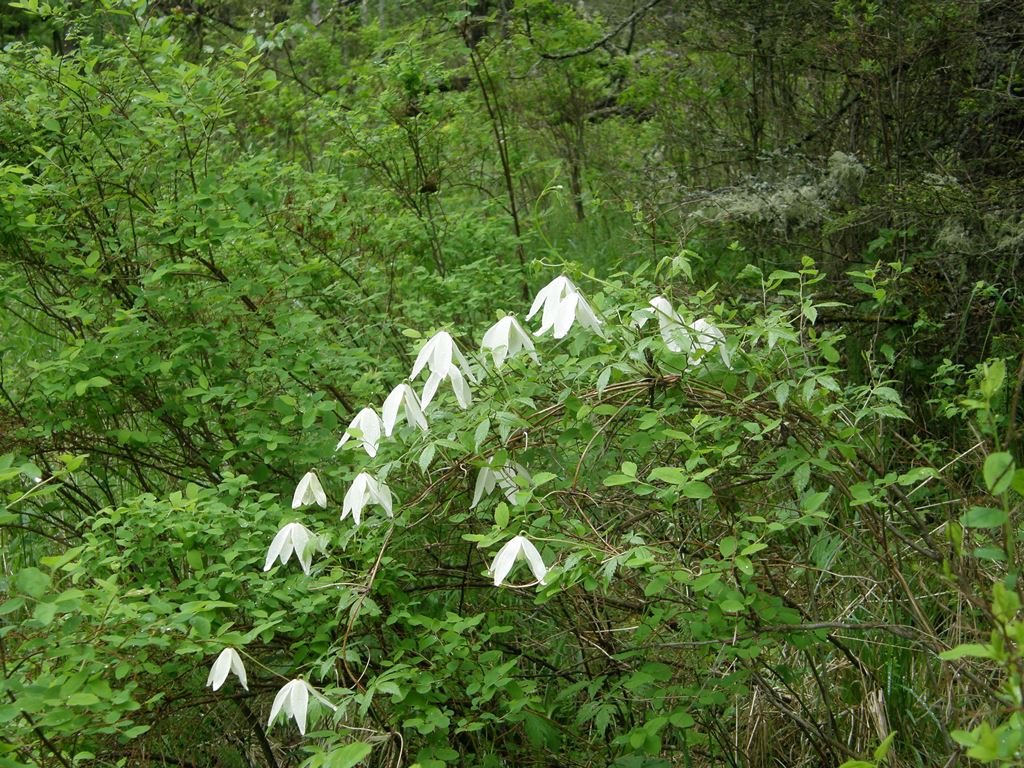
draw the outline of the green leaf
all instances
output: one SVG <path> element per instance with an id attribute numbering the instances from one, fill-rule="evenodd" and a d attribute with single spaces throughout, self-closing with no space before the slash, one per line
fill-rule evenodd
<path id="1" fill-rule="evenodd" d="M 981 658 L 993 658 L 993 651 L 991 647 L 987 645 L 969 643 L 959 645 L 949 650 L 940 653 L 939 658 L 945 661 L 951 661 L 966 657 Z"/>
<path id="2" fill-rule="evenodd" d="M 990 493 L 994 495 L 1000 495 L 1010 487 L 1015 470 L 1014 459 L 1008 452 L 997 452 L 989 455 L 985 460 L 983 472 L 985 483 Z"/>
<path id="3" fill-rule="evenodd" d="M 984 507 L 972 506 L 961 518 L 961 524 L 967 528 L 995 528 L 1004 524 L 1008 518 L 1006 512 L 1000 509 Z"/>
<path id="4" fill-rule="evenodd" d="M 502 502 L 496 506 L 494 516 L 495 524 L 499 529 L 503 529 L 508 525 L 509 517 L 509 511 L 507 503 Z"/>
<path id="5" fill-rule="evenodd" d="M 982 393 L 986 400 L 991 400 L 993 397 L 1001 388 L 1005 379 L 1006 369 L 1004 360 L 998 359 L 991 364 L 984 366 L 984 375 L 980 387 Z"/>
<path id="6" fill-rule="evenodd" d="M 436 451 L 436 446 L 432 443 L 427 445 L 421 453 L 418 459 L 418 466 L 423 474 L 427 474 L 427 471 Z"/>
<path id="7" fill-rule="evenodd" d="M 712 488 L 708 484 L 701 481 L 694 481 L 685 484 L 681 489 L 684 496 L 693 499 L 703 499 L 710 498 L 713 494 Z"/>
<path id="8" fill-rule="evenodd" d="M 29 596 L 37 599 L 43 596 L 47 592 L 50 582 L 50 578 L 48 574 L 34 567 L 28 567 L 19 571 L 15 579 L 15 586 L 18 591 Z"/>
<path id="9" fill-rule="evenodd" d="M 558 477 L 554 473 L 548 472 L 540 472 L 533 476 L 533 482 L 535 489 Z"/>
<path id="10" fill-rule="evenodd" d="M 657 467 L 650 472 L 647 478 L 648 482 L 659 481 L 675 485 L 683 485 L 688 480 L 689 474 L 680 469 L 675 467 Z"/>
<path id="11" fill-rule="evenodd" d="M 874 751 L 873 757 L 876 762 L 880 762 L 885 759 L 898 732 L 894 731 L 885 736 L 885 738 Z"/>
<path id="12" fill-rule="evenodd" d="M 373 749 L 372 745 L 364 742 L 353 742 L 337 749 L 333 749 L 325 756 L 322 764 L 324 768 L 351 768 L 368 756 Z"/>

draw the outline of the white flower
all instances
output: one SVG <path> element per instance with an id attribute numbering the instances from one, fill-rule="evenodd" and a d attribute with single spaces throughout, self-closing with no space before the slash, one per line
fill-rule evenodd
<path id="1" fill-rule="evenodd" d="M 667 299 L 659 296 L 650 300 L 650 305 L 654 310 L 653 314 L 658 320 L 662 337 L 667 348 L 671 351 L 677 353 L 691 350 L 691 341 L 686 327 Z"/>
<path id="2" fill-rule="evenodd" d="M 496 322 L 485 334 L 482 340 L 482 350 L 490 350 L 496 368 L 501 368 L 506 358 L 511 358 L 524 349 L 537 364 L 539 362 L 534 345 L 528 334 L 518 321 L 512 315 L 507 315 Z"/>
<path id="3" fill-rule="evenodd" d="M 225 648 L 219 655 L 212 666 L 206 684 L 216 691 L 224 684 L 230 671 L 235 673 L 244 689 L 248 691 L 246 673 L 239 654 L 232 648 Z"/>
<path id="4" fill-rule="evenodd" d="M 368 473 L 362 472 L 357 475 L 345 496 L 343 506 L 342 521 L 351 513 L 356 525 L 360 524 L 362 511 L 367 503 L 374 503 L 382 507 L 388 515 L 393 517 L 393 500 L 391 492 L 386 483 L 379 481 Z"/>
<path id="5" fill-rule="evenodd" d="M 382 419 L 385 436 L 390 437 L 397 422 L 400 408 L 404 410 L 404 414 L 410 426 L 419 428 L 426 432 L 428 427 L 420 402 L 413 389 L 406 383 L 402 383 L 395 387 L 385 400 L 382 407 Z"/>
<path id="6" fill-rule="evenodd" d="M 730 360 L 724 333 L 706 318 L 696 319 L 692 325 L 685 324 L 666 299 L 660 296 L 651 299 L 650 304 L 659 321 L 661 334 L 667 348 L 674 353 L 686 352 L 688 356 L 688 365 L 692 367 L 698 364 L 704 355 L 717 347 L 725 364 L 731 367 Z M 642 317 L 637 324 L 641 327 L 646 321 L 647 317 Z"/>
<path id="7" fill-rule="evenodd" d="M 340 449 L 353 435 L 349 433 L 353 430 L 359 430 L 358 440 L 368 455 L 372 458 L 376 456 L 383 425 L 381 420 L 376 411 L 368 407 L 362 409 L 353 419 L 338 443 L 335 450 Z"/>
<path id="8" fill-rule="evenodd" d="M 426 408 L 432 400 L 440 383 L 446 379 L 450 379 L 457 400 L 463 409 L 468 408 L 471 401 L 471 393 L 466 378 L 475 383 L 477 380 L 470 368 L 468 362 L 450 334 L 441 330 L 425 343 L 417 356 L 409 379 L 415 379 L 425 367 L 429 367 L 430 374 L 423 390 L 420 400 L 422 407 Z"/>
<path id="9" fill-rule="evenodd" d="M 294 719 L 302 735 L 305 733 L 309 694 L 313 695 L 317 700 L 335 712 L 337 707 L 328 700 L 305 681 L 301 679 L 294 679 L 283 686 L 277 694 L 273 703 L 267 725 L 268 729 L 272 725 L 281 711 Z"/>
<path id="10" fill-rule="evenodd" d="M 547 569 L 536 547 L 525 536 L 517 535 L 507 542 L 498 553 L 489 569 L 489 573 L 493 574 L 495 586 L 500 586 L 508 575 L 517 560 L 525 558 L 538 582 L 543 583 L 547 573 Z"/>
<path id="11" fill-rule="evenodd" d="M 282 565 L 287 563 L 294 551 L 304 571 L 308 576 L 311 567 L 312 551 L 315 547 L 315 537 L 306 527 L 299 523 L 294 522 L 286 525 L 279 530 L 272 542 L 268 551 L 263 570 L 268 571 L 276 559 L 280 558 Z M 314 541 L 314 547 L 307 546 Z"/>
<path id="12" fill-rule="evenodd" d="M 534 333 L 539 336 L 552 328 L 554 339 L 561 339 L 566 335 L 575 320 L 579 320 L 581 324 L 602 336 L 601 323 L 585 299 L 567 277 L 560 276 L 553 280 L 538 293 L 525 319 L 530 320 L 543 306 L 542 323 L 540 329 Z"/>
<path id="13" fill-rule="evenodd" d="M 530 475 L 522 466 L 515 464 L 511 466 L 506 466 L 495 469 L 489 466 L 481 467 L 475 484 L 473 500 L 469 509 L 475 508 L 484 496 L 493 492 L 497 486 L 500 486 L 509 502 L 515 505 L 516 499 L 516 494 L 519 489 L 516 479 L 517 474 L 529 481 Z"/>
<path id="14" fill-rule="evenodd" d="M 689 328 L 692 340 L 692 348 L 688 361 L 690 365 L 696 365 L 704 353 L 711 351 L 717 346 L 723 361 L 727 367 L 732 367 L 724 333 L 716 326 L 704 317 L 696 320 Z"/>
<path id="15" fill-rule="evenodd" d="M 315 472 L 311 471 L 306 473 L 298 483 L 293 496 L 292 504 L 292 508 L 296 509 L 302 506 L 311 504 L 315 502 L 321 507 L 326 508 L 327 504 L 327 498 L 318 477 Z"/>

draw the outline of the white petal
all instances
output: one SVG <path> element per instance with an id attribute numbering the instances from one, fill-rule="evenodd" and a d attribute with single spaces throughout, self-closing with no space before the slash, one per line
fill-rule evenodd
<path id="1" fill-rule="evenodd" d="M 231 667 L 231 649 L 224 649 L 219 655 L 212 666 L 206 684 L 211 687 L 216 692 L 225 682 Z"/>
<path id="2" fill-rule="evenodd" d="M 475 383 L 479 383 L 475 375 L 472 371 L 467 360 L 457 345 L 453 345 L 453 354 L 454 358 L 461 370 L 469 380 Z"/>
<path id="3" fill-rule="evenodd" d="M 310 503 L 307 499 L 309 494 L 309 490 L 311 479 L 314 476 L 312 472 L 308 472 L 302 477 L 297 485 L 293 495 L 292 508 L 296 509 L 303 505 Z"/>
<path id="4" fill-rule="evenodd" d="M 382 420 L 385 436 L 391 437 L 398 418 L 399 408 L 405 396 L 405 391 L 409 386 L 403 383 L 394 388 L 385 400 L 382 406 Z"/>
<path id="5" fill-rule="evenodd" d="M 458 368 L 453 366 L 448 373 L 454 393 L 459 404 L 462 409 L 467 409 L 470 405 L 472 401 L 472 395 L 468 384 L 462 376 Z"/>
<path id="6" fill-rule="evenodd" d="M 415 379 L 429 361 L 436 343 L 436 335 L 426 342 L 421 349 L 415 361 L 414 366 L 410 375 L 410 379 Z"/>
<path id="7" fill-rule="evenodd" d="M 335 450 L 340 450 L 350 438 L 351 436 L 346 432 L 341 438 L 337 444 Z"/>
<path id="8" fill-rule="evenodd" d="M 268 571 L 274 562 L 282 553 L 290 537 L 290 525 L 286 525 L 279 530 L 272 542 L 268 551 L 263 570 Z M 282 562 L 286 561 L 287 557 Z"/>
<path id="9" fill-rule="evenodd" d="M 383 425 L 380 418 L 372 408 L 366 408 L 361 412 L 362 418 L 360 426 L 362 432 L 362 436 L 361 440 L 365 451 L 372 458 L 376 456 Z"/>
<path id="10" fill-rule="evenodd" d="M 420 401 L 424 409 L 427 407 L 432 400 L 440 383 L 444 380 L 445 376 L 431 373 L 424 386 Z"/>
<path id="11" fill-rule="evenodd" d="M 413 389 L 407 385 L 403 385 L 404 391 L 405 415 L 410 426 L 418 426 L 422 431 L 426 432 L 429 428 L 420 403 Z"/>
<path id="12" fill-rule="evenodd" d="M 342 520 L 351 512 L 356 525 L 359 525 L 361 516 L 362 509 L 365 505 L 368 492 L 372 480 L 371 476 L 362 471 L 355 479 L 347 492 L 344 500 L 343 509 Z"/>
<path id="13" fill-rule="evenodd" d="M 500 469 L 495 473 L 498 485 L 502 488 L 509 503 L 514 505 L 516 501 L 516 497 L 519 487 L 515 480 L 516 473 L 514 468 L 506 466 Z"/>
<path id="14" fill-rule="evenodd" d="M 436 334 L 433 338 L 435 342 L 433 351 L 430 358 L 430 370 L 434 373 L 442 374 L 451 366 L 454 343 L 451 336 L 447 332 L 441 331 Z"/>
<path id="15" fill-rule="evenodd" d="M 535 297 L 530 309 L 526 316 L 526 320 L 530 320 L 542 306 L 546 304 L 548 294 L 553 283 L 550 283 L 539 291 Z"/>
<path id="16" fill-rule="evenodd" d="M 542 329 L 536 333 L 540 336 L 545 330 L 552 327 L 556 324 L 559 314 L 559 310 L 566 297 L 562 297 L 561 292 L 556 295 L 554 293 L 545 303 L 542 318 Z"/>
<path id="17" fill-rule="evenodd" d="M 291 682 L 292 687 L 289 698 L 291 713 L 302 735 L 305 734 L 309 695 L 307 685 L 305 681 L 295 680 Z"/>
<path id="18" fill-rule="evenodd" d="M 535 350 L 535 347 L 529 335 L 519 323 L 513 319 L 510 337 L 510 344 L 513 339 L 518 342 L 521 348 L 525 349 L 534 362 L 539 364 L 539 360 Z M 513 354 L 518 353 L 517 348 Z"/>
<path id="19" fill-rule="evenodd" d="M 244 689 L 248 691 L 247 680 L 247 675 L 240 656 L 234 649 L 226 649 L 230 651 L 230 660 L 231 670 L 235 673 Z"/>
<path id="20" fill-rule="evenodd" d="M 488 467 L 482 467 L 478 473 L 474 489 L 474 494 L 470 509 L 475 508 L 483 497 L 483 496 L 492 492 L 495 486 L 494 472 Z"/>
<path id="21" fill-rule="evenodd" d="M 561 339 L 567 334 L 572 325 L 576 315 L 576 308 L 580 298 L 579 294 L 573 293 L 564 299 L 558 307 L 554 322 L 554 331 L 553 335 L 555 339 Z"/>
<path id="22" fill-rule="evenodd" d="M 679 320 L 669 301 L 663 297 L 659 296 L 651 299 L 649 304 L 655 311 L 655 316 L 658 318 L 660 327 L 664 327 L 666 323 L 678 323 Z"/>
<path id="23" fill-rule="evenodd" d="M 311 567 L 312 552 L 307 551 L 307 546 L 312 538 L 310 532 L 303 526 L 297 524 L 292 528 L 291 539 L 295 553 L 305 574 L 309 575 Z"/>
<path id="24" fill-rule="evenodd" d="M 509 350 L 510 332 L 510 325 L 513 320 L 512 316 L 506 316 L 497 321 L 484 335 L 481 346 L 482 349 L 491 351 L 493 361 L 496 368 L 501 367 Z"/>
<path id="25" fill-rule="evenodd" d="M 301 506 L 316 503 L 322 507 L 326 507 L 327 503 L 326 495 L 323 489 L 318 477 L 315 472 L 310 471 L 303 476 L 297 485 L 292 502 L 292 508 L 295 509 Z"/>
<path id="26" fill-rule="evenodd" d="M 337 706 L 331 702 L 314 688 L 307 683 L 308 692 L 314 696 L 320 703 L 328 707 L 333 711 L 337 711 Z"/>
<path id="27" fill-rule="evenodd" d="M 388 485 L 384 482 L 375 479 L 372 494 L 375 502 L 381 506 L 389 516 L 393 517 L 393 500 L 391 491 Z"/>
<path id="28" fill-rule="evenodd" d="M 532 542 L 521 536 L 521 543 L 522 551 L 532 571 L 535 578 L 538 582 L 543 583 L 547 573 L 547 569 L 539 552 Z"/>
<path id="29" fill-rule="evenodd" d="M 583 326 L 596 333 L 603 336 L 600 321 L 589 304 L 582 295 L 577 294 L 579 297 L 575 312 L 576 318 L 580 321 Z"/>
<path id="30" fill-rule="evenodd" d="M 507 576 L 519 555 L 520 556 L 523 537 L 517 535 L 504 545 L 495 558 L 490 569 L 494 577 L 495 586 L 500 586 Z"/>
<path id="31" fill-rule="evenodd" d="M 272 726 L 277 716 L 289 699 L 290 695 L 291 681 L 279 690 L 275 697 L 267 724 L 268 728 Z"/>

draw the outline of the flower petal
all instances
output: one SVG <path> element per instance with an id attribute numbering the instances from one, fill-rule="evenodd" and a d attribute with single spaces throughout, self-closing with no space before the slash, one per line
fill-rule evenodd
<path id="1" fill-rule="evenodd" d="M 410 379 L 415 379 L 429 361 L 436 343 L 436 335 L 426 342 L 420 350 L 414 363 L 412 371 L 410 375 Z"/>
<path id="2" fill-rule="evenodd" d="M 580 297 L 578 293 L 573 293 L 568 296 L 559 304 L 553 325 L 554 329 L 553 338 L 560 339 L 565 337 L 574 322 L 576 314 L 576 310 Z"/>
<path id="3" fill-rule="evenodd" d="M 539 552 L 532 542 L 524 537 L 520 537 L 522 551 L 531 569 L 536 580 L 542 585 L 547 574 L 547 569 Z"/>
<path id="4" fill-rule="evenodd" d="M 309 490 L 310 480 L 312 476 L 312 472 L 307 472 L 300 480 L 295 489 L 292 502 L 292 508 L 296 509 L 304 504 L 309 503 L 306 499 Z"/>
<path id="5" fill-rule="evenodd" d="M 404 393 L 405 415 L 410 426 L 417 426 L 424 432 L 428 431 L 429 427 L 418 398 L 414 390 L 407 385 L 404 385 Z"/>
<path id="6" fill-rule="evenodd" d="M 581 295 L 577 294 L 579 297 L 575 313 L 576 317 L 584 327 L 603 337 L 603 332 L 601 328 L 602 322 L 596 315 L 585 298 Z"/>
<path id="7" fill-rule="evenodd" d="M 307 548 L 312 538 L 310 532 L 303 526 L 299 525 L 295 525 L 292 530 L 291 539 L 297 559 L 298 559 L 303 570 L 306 575 L 310 574 L 312 554 Z"/>
<path id="8" fill-rule="evenodd" d="M 293 680 L 289 700 L 290 698 L 291 713 L 298 727 L 301 735 L 305 734 L 309 695 L 308 688 L 308 684 L 301 680 Z"/>
<path id="9" fill-rule="evenodd" d="M 452 358 L 454 343 L 453 339 L 447 332 L 441 331 L 432 338 L 435 343 L 430 359 L 430 369 L 433 373 L 437 373 L 441 374 L 449 369 L 452 363 Z"/>
<path id="10" fill-rule="evenodd" d="M 468 384 L 460 372 L 458 368 L 453 366 L 449 371 L 449 376 L 456 399 L 462 409 L 468 409 L 472 401 L 471 391 Z"/>
<path id="11" fill-rule="evenodd" d="M 507 576 L 515 562 L 521 551 L 521 543 L 524 537 L 516 536 L 504 545 L 495 558 L 490 569 L 494 577 L 494 582 L 495 586 L 500 586 Z"/>
<path id="12" fill-rule="evenodd" d="M 273 539 L 268 551 L 263 570 L 266 571 L 270 570 L 275 560 L 281 555 L 290 536 L 289 526 L 287 525 L 280 529 Z M 286 557 L 282 562 L 286 562 Z"/>
<path id="13" fill-rule="evenodd" d="M 267 724 L 268 728 L 272 726 L 277 716 L 289 699 L 290 693 L 291 681 L 279 690 L 275 697 Z"/>
<path id="14" fill-rule="evenodd" d="M 337 706 L 331 702 L 314 688 L 307 683 L 308 692 L 322 704 L 328 707 L 333 711 L 337 711 Z"/>
<path id="15" fill-rule="evenodd" d="M 393 499 L 391 491 L 388 485 L 384 482 L 375 479 L 373 491 L 373 496 L 376 503 L 380 505 L 390 517 L 393 517 Z"/>
<path id="16" fill-rule="evenodd" d="M 381 413 L 385 436 L 391 437 L 398 418 L 399 407 L 402 403 L 405 396 L 405 390 L 409 385 L 402 383 L 395 387 L 384 401 L 382 407 Z"/>
<path id="17" fill-rule="evenodd" d="M 218 656 L 211 668 L 206 684 L 216 691 L 224 684 L 231 667 L 231 649 L 224 649 Z"/>
<path id="18" fill-rule="evenodd" d="M 423 391 L 420 398 L 420 401 L 424 409 L 427 407 L 432 400 L 440 383 L 444 380 L 445 376 L 437 374 L 432 372 L 424 385 Z"/>
<path id="19" fill-rule="evenodd" d="M 230 663 L 231 669 L 239 679 L 240 683 L 245 690 L 248 690 L 247 681 L 247 675 L 239 653 L 233 649 L 228 649 L 230 652 Z"/>
<path id="20" fill-rule="evenodd" d="M 495 486 L 494 473 L 489 467 L 482 467 L 478 473 L 474 489 L 474 494 L 470 509 L 475 508 L 484 496 L 492 492 Z"/>

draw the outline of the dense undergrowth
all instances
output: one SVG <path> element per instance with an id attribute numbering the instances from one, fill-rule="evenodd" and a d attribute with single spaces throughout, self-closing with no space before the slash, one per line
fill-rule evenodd
<path id="1" fill-rule="evenodd" d="M 0 734 L 0 766 L 718 766 L 931 766 L 1024 764 L 1024 626 L 1021 622 L 1022 393 L 1022 14 L 1013 2 L 561 3 L 285 4 L 120 2 L 45 4 L 31 0 L 0 9 L 0 439 Z M 443 378 L 420 423 L 404 417 L 374 451 L 369 416 L 335 449 L 358 412 L 380 407 L 444 330 L 467 358 L 427 365 Z M 511 313 L 536 345 L 502 358 L 482 347 L 486 330 Z M 516 535 L 537 545 L 545 579 L 520 562 L 496 587 L 493 560 Z M 393 494 L 390 516 L 380 496 L 369 499 L 357 526 L 347 508 L 363 471 Z M 300 522 L 312 540 L 284 564 L 267 555 L 278 530 Z M 573 281 L 564 303 L 526 319 L 536 294 L 561 274 Z M 247 680 L 230 675 L 207 688 L 211 665 L 226 648 L 236 650 Z M 277 694 L 291 680 L 309 696 L 309 720 Z M 296 484 L 313 470 L 327 502 L 296 497 Z M 421 396 L 427 374 L 407 382 Z"/>

